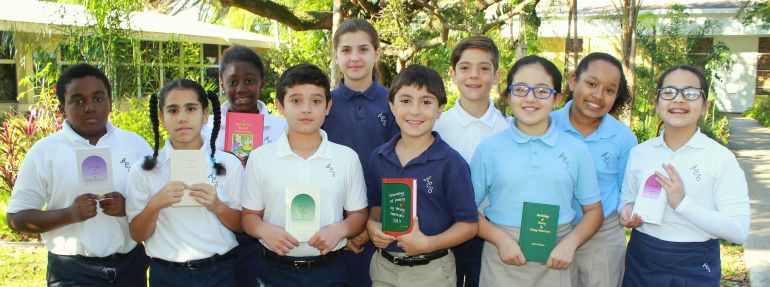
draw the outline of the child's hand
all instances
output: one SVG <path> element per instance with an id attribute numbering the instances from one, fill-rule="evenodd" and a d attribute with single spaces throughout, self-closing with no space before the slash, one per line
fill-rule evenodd
<path id="1" fill-rule="evenodd" d="M 565 240 L 561 241 L 563 242 L 558 243 L 551 253 L 546 263 L 546 266 L 551 269 L 564 270 L 568 268 L 572 263 L 577 246 L 576 246 Z"/>
<path id="2" fill-rule="evenodd" d="M 430 241 L 429 237 L 423 234 L 419 228 L 418 218 L 413 218 L 414 226 L 410 233 L 402 235 L 397 238 L 398 241 L 397 246 L 405 251 L 407 256 L 414 256 L 422 254 L 431 252 L 433 250 L 429 250 L 430 245 Z"/>
<path id="3" fill-rule="evenodd" d="M 111 192 L 102 196 L 102 200 L 99 203 L 99 207 L 103 209 L 104 214 L 119 217 L 126 216 L 125 209 L 125 197 L 121 193 L 117 192 Z"/>
<path id="4" fill-rule="evenodd" d="M 299 246 L 299 241 L 290 234 L 283 229 L 275 225 L 269 224 L 265 222 L 260 233 L 260 238 L 263 239 L 270 249 L 274 252 L 280 256 L 284 256 L 290 252 L 293 248 Z"/>
<path id="5" fill-rule="evenodd" d="M 662 166 L 669 176 L 667 177 L 657 171 L 655 172 L 657 181 L 667 193 L 667 199 L 672 209 L 676 209 L 683 199 L 685 195 L 684 193 L 684 189 L 682 180 L 675 168 L 670 164 L 662 164 Z"/>
<path id="6" fill-rule="evenodd" d="M 212 185 L 204 183 L 200 183 L 198 184 L 194 184 L 190 186 L 190 191 L 189 195 L 195 199 L 199 203 L 206 207 L 210 211 L 216 213 L 216 209 L 219 208 L 222 203 L 218 198 L 215 188 Z"/>
<path id="7" fill-rule="evenodd" d="M 183 190 L 186 189 L 186 185 L 184 183 L 177 181 L 171 181 L 166 184 L 161 190 L 152 197 L 148 203 L 148 207 L 151 206 L 157 209 L 160 209 L 172 206 L 172 205 L 180 202 L 184 193 Z"/>
<path id="8" fill-rule="evenodd" d="M 629 203 L 622 208 L 620 212 L 620 221 L 623 226 L 629 228 L 635 228 L 640 226 L 644 223 L 642 219 L 638 214 L 634 213 L 632 215 L 634 204 Z"/>
<path id="9" fill-rule="evenodd" d="M 321 255 L 324 255 L 332 251 L 343 238 L 345 238 L 346 232 L 343 227 L 339 224 L 331 224 L 326 226 L 321 229 L 308 240 L 308 244 L 313 247 L 314 247 L 320 251 Z"/>
<path id="10" fill-rule="evenodd" d="M 514 238 L 509 237 L 501 244 L 497 245 L 498 251 L 500 257 L 502 262 L 509 265 L 521 266 L 527 263 L 526 259 L 521 250 L 518 242 Z"/>
<path id="11" fill-rule="evenodd" d="M 392 242 L 396 240 L 396 238 L 390 235 L 384 234 L 382 231 L 382 223 L 370 220 L 367 223 L 367 230 L 369 234 L 371 240 L 376 247 L 380 249 L 384 249 L 388 247 Z"/>
<path id="12" fill-rule="evenodd" d="M 354 237 L 348 239 L 347 243 L 345 248 L 355 253 L 355 254 L 359 254 L 364 251 L 363 245 L 367 243 L 365 242 L 369 242 L 370 240 L 368 233 L 368 231 L 364 230 L 364 231 Z"/>
<path id="13" fill-rule="evenodd" d="M 96 200 L 100 199 L 101 197 L 97 195 L 88 193 L 77 196 L 74 200 L 73 203 L 68 207 L 69 213 L 72 219 L 75 223 L 84 221 L 91 218 L 95 217 L 97 215 Z"/>

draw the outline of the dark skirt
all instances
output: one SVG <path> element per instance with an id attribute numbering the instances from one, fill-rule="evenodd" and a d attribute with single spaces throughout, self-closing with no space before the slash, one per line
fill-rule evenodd
<path id="1" fill-rule="evenodd" d="M 625 258 L 625 272 L 622 286 L 658 286 L 662 287 L 687 286 L 720 286 L 721 272 L 720 249 L 719 240 L 713 239 L 703 242 L 672 242 L 661 240 L 633 229 Z"/>

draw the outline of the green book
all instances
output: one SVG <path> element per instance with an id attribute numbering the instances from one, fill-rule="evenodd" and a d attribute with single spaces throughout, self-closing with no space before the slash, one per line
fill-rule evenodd
<path id="1" fill-rule="evenodd" d="M 394 236 L 399 236 L 411 232 L 414 224 L 412 218 L 416 217 L 416 209 L 417 205 L 416 200 L 416 179 L 410 178 L 384 178 L 382 181 L 382 196 L 381 217 L 383 233 Z"/>
<path id="2" fill-rule="evenodd" d="M 546 263 L 549 256 L 556 244 L 559 210 L 559 206 L 555 205 L 524 202 L 522 216 L 519 245 L 527 261 Z"/>

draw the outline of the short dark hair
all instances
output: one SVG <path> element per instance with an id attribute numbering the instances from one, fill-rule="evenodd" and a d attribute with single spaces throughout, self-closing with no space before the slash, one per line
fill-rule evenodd
<path id="1" fill-rule="evenodd" d="M 440 106 L 447 104 L 447 99 L 443 81 L 438 72 L 431 68 L 417 64 L 413 64 L 402 70 L 394 79 L 391 84 L 387 100 L 393 104 L 395 95 L 403 86 L 415 86 L 421 88 L 425 88 L 430 93 L 436 96 Z"/>
<path id="2" fill-rule="evenodd" d="M 247 47 L 238 45 L 235 45 L 228 48 L 223 52 L 219 70 L 220 75 L 222 75 L 229 64 L 237 62 L 244 62 L 253 65 L 255 69 L 259 71 L 259 78 L 263 80 L 265 79 L 264 65 L 261 59 L 254 51 Z"/>
<path id="3" fill-rule="evenodd" d="M 618 84 L 617 96 L 609 112 L 614 115 L 617 112 L 631 100 L 628 86 L 622 64 L 613 56 L 609 54 L 600 52 L 594 52 L 584 57 L 579 63 L 575 71 L 575 77 L 578 81 L 582 73 L 586 71 L 591 63 L 600 60 L 606 61 L 616 67 L 620 74 L 620 81 Z M 570 87 L 570 91 L 569 99 L 572 99 L 573 95 L 574 87 Z"/>
<path id="4" fill-rule="evenodd" d="M 323 88 L 327 105 L 331 101 L 330 81 L 327 75 L 320 69 L 316 66 L 311 64 L 300 64 L 289 67 L 282 73 L 278 81 L 276 95 L 277 100 L 282 104 L 284 104 L 284 99 L 287 89 L 296 85 L 305 84 L 312 84 Z"/>
<path id="5" fill-rule="evenodd" d="M 671 68 L 667 70 L 662 74 L 658 80 L 656 89 L 655 94 L 655 99 L 659 98 L 658 90 L 662 88 L 663 83 L 666 77 L 671 73 L 675 71 L 680 70 L 687 71 L 693 73 L 697 77 L 699 81 L 700 87 L 703 91 L 703 96 L 702 98 L 705 103 L 708 99 L 708 83 L 704 73 L 697 68 L 689 65 L 680 65 Z"/>
<path id="6" fill-rule="evenodd" d="M 92 76 L 102 81 L 107 89 L 107 95 L 111 100 L 111 86 L 109 80 L 102 70 L 96 67 L 86 63 L 80 63 L 66 69 L 59 77 L 56 83 L 56 95 L 60 104 L 64 104 L 65 98 L 66 86 L 75 79 L 83 78 L 88 76 Z"/>
<path id="7" fill-rule="evenodd" d="M 470 49 L 480 49 L 486 51 L 490 56 L 496 72 L 499 68 L 499 51 L 493 40 L 487 37 L 483 36 L 471 36 L 463 39 L 454 47 L 451 53 L 450 60 L 451 66 L 453 70 L 459 61 L 464 51 Z"/>
<path id="8" fill-rule="evenodd" d="M 532 64 L 540 64 L 551 77 L 553 89 L 558 93 L 562 93 L 562 75 L 558 68 L 550 61 L 542 57 L 535 55 L 529 55 L 518 60 L 510 69 L 506 77 L 506 85 L 504 90 L 501 95 L 502 98 L 507 98 L 510 93 L 510 87 L 514 77 L 518 70 L 525 66 Z"/>

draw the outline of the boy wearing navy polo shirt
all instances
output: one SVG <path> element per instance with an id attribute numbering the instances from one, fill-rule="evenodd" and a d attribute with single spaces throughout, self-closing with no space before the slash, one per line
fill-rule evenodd
<path id="1" fill-rule="evenodd" d="M 448 250 L 474 237 L 478 229 L 478 218 L 474 201 L 469 169 L 463 157 L 442 140 L 438 133 L 431 131 L 447 100 L 441 78 L 435 70 L 419 65 L 412 65 L 403 70 L 393 81 L 388 98 L 390 107 L 401 130 L 400 134 L 373 151 L 367 173 L 371 211 L 367 229 L 374 245 L 379 249 L 372 258 L 370 270 L 373 286 L 455 286 L 456 282 L 454 255 Z M 414 220 L 414 227 L 410 233 L 397 237 L 382 233 L 381 212 L 381 182 L 383 178 L 415 178 L 417 182 L 417 216 Z"/>

